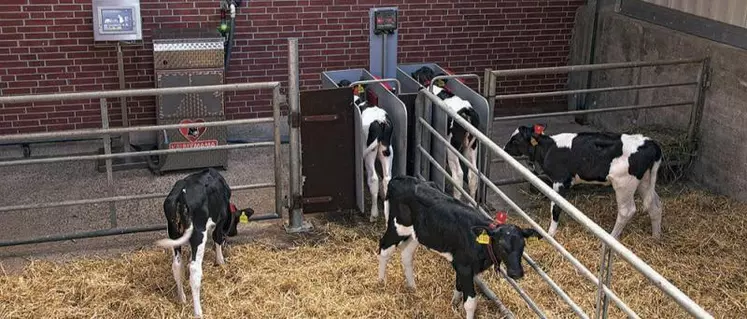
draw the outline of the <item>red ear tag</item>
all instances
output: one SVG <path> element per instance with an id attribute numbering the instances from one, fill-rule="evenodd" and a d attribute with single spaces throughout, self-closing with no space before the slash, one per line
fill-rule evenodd
<path id="1" fill-rule="evenodd" d="M 535 124 L 534 127 L 534 133 L 538 135 L 540 135 L 544 134 L 544 126 L 543 126 L 539 124 Z"/>
<path id="2" fill-rule="evenodd" d="M 506 223 L 508 217 L 506 212 L 504 211 L 501 211 L 497 212 L 495 217 L 495 221 L 497 225 L 502 225 Z"/>
<path id="3" fill-rule="evenodd" d="M 237 211 L 237 210 L 236 206 L 232 203 L 231 204 L 230 202 L 229 207 L 231 213 L 236 213 Z"/>

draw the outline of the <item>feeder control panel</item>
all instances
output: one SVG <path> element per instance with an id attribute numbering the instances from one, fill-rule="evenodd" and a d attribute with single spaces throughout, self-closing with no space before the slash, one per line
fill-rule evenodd
<path id="1" fill-rule="evenodd" d="M 376 35 L 383 34 L 393 34 L 397 27 L 397 21 L 398 13 L 396 9 L 382 9 L 374 11 L 374 32 Z"/>
<path id="2" fill-rule="evenodd" d="M 140 14 L 140 5 L 139 0 L 93 0 L 93 28 L 95 41 L 125 41 L 142 40 L 142 26 Z"/>

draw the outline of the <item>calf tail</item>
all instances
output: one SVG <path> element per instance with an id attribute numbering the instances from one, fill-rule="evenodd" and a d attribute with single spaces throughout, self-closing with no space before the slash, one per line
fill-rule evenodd
<path id="1" fill-rule="evenodd" d="M 172 248 L 184 245 L 188 242 L 193 232 L 193 227 L 191 223 L 183 235 L 177 239 L 173 239 L 167 238 L 156 241 L 156 245 L 160 247 L 167 248 Z"/>

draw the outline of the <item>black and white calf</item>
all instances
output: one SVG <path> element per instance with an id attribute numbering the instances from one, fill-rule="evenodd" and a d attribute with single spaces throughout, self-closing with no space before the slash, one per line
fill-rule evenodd
<path id="1" fill-rule="evenodd" d="M 505 263 L 508 276 L 515 279 L 523 278 L 522 254 L 525 246 L 525 239 L 530 236 L 541 237 L 534 229 L 522 229 L 516 225 L 495 223 L 475 209 L 436 189 L 432 182 L 426 182 L 410 176 L 397 176 L 391 180 L 387 197 L 392 207 L 385 233 L 380 240 L 379 249 L 379 282 L 385 281 L 386 265 L 393 254 L 396 246 L 402 247 L 401 256 L 407 286 L 415 288 L 413 257 L 418 244 L 436 252 L 450 262 L 456 273 L 456 282 L 452 304 L 457 304 L 461 296 L 468 319 L 473 319 L 476 306 L 476 294 L 473 279 L 492 265 L 497 272 L 501 262 Z M 487 242 L 477 243 L 478 236 L 484 232 Z"/>
<path id="2" fill-rule="evenodd" d="M 642 198 L 643 209 L 651 216 L 652 236 L 656 239 L 660 239 L 662 209 L 660 199 L 655 190 L 657 174 L 662 158 L 662 150 L 654 140 L 639 134 L 633 135 L 610 133 L 563 133 L 549 136 L 544 134 L 545 126 L 537 124 L 533 127 L 521 126 L 512 134 L 504 149 L 509 154 L 513 156 L 525 155 L 551 179 L 553 189 L 564 197 L 572 185 L 584 183 L 607 185 L 612 185 L 615 191 L 618 209 L 617 219 L 611 235 L 617 239 L 636 211 L 634 195 L 637 191 Z M 548 233 L 552 235 L 556 232 L 561 209 L 551 202 L 551 214 L 552 218 Z"/>
<path id="3" fill-rule="evenodd" d="M 459 124 L 455 124 L 452 118 L 448 116 L 447 125 L 447 132 L 450 143 L 454 148 L 458 150 L 469 160 L 471 164 L 477 167 L 477 139 Z M 443 100 L 452 110 L 469 122 L 472 126 L 477 127 L 481 124 L 477 113 L 469 102 L 451 93 L 445 86 L 448 80 L 443 80 L 433 86 L 433 93 Z M 450 150 L 447 154 L 447 165 L 451 174 L 453 179 L 461 183 L 464 175 L 459 157 Z M 432 79 L 436 76 L 433 70 L 424 66 L 410 75 L 422 85 L 428 87 L 431 83 Z M 478 176 L 473 170 L 468 170 L 468 186 L 467 190 L 472 198 L 476 196 Z M 462 194 L 455 188 L 452 193 L 455 198 L 460 199 Z"/>
<path id="4" fill-rule="evenodd" d="M 172 267 L 173 275 L 177 285 L 177 292 L 180 302 L 187 303 L 182 284 L 181 246 L 189 242 L 191 247 L 190 276 L 190 284 L 193 300 L 195 317 L 202 318 L 202 311 L 200 303 L 200 291 L 202 275 L 202 264 L 208 232 L 212 230 L 212 236 L 215 244 L 216 264 L 225 264 L 222 249 L 226 236 L 232 236 L 236 234 L 236 227 L 242 213 L 250 217 L 254 212 L 250 209 L 239 211 L 230 203 L 231 191 L 223 177 L 215 170 L 211 168 L 190 175 L 176 182 L 171 191 L 164 202 L 164 213 L 166 217 L 169 239 L 163 239 L 156 242 L 158 246 L 173 249 L 173 262 Z"/>
<path id="5" fill-rule="evenodd" d="M 392 146 L 392 135 L 394 128 L 390 117 L 385 110 L 375 105 L 369 104 L 366 98 L 365 89 L 358 93 L 358 88 L 353 88 L 354 92 L 353 104 L 359 108 L 361 113 L 361 133 L 365 143 L 362 156 L 365 164 L 365 170 L 367 174 L 367 182 L 371 196 L 372 205 L 371 210 L 370 221 L 375 221 L 378 217 L 379 178 L 376 172 L 375 167 L 376 159 L 378 159 L 382 169 L 383 180 L 381 184 L 381 192 L 382 198 L 386 197 L 388 184 L 391 179 L 394 153 Z M 384 204 L 384 211 L 385 219 L 388 219 L 389 209 L 389 204 L 385 199 Z M 344 80 L 337 84 L 341 87 L 345 87 L 350 86 L 351 82 Z"/>

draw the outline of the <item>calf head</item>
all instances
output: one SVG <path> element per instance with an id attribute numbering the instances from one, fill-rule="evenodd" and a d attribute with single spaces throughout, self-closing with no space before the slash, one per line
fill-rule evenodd
<path id="1" fill-rule="evenodd" d="M 237 226 L 240 220 L 242 214 L 246 215 L 247 219 L 251 217 L 254 213 L 254 210 L 250 208 L 243 209 L 241 210 L 237 209 L 235 205 L 230 204 L 229 211 L 229 221 L 225 224 L 228 228 L 226 234 L 231 237 L 237 235 Z"/>
<path id="2" fill-rule="evenodd" d="M 411 74 L 411 77 L 416 80 L 420 84 L 425 86 L 429 85 L 431 80 L 435 77 L 435 72 L 430 68 L 426 66 L 422 67 Z"/>
<path id="3" fill-rule="evenodd" d="M 529 156 L 533 148 L 536 144 L 532 141 L 537 141 L 542 134 L 543 136 L 546 125 L 542 124 L 535 124 L 534 127 L 524 126 L 519 126 L 513 133 L 504 147 L 504 149 L 510 156 Z"/>
<path id="4" fill-rule="evenodd" d="M 535 230 L 531 228 L 523 229 L 516 225 L 510 224 L 504 224 L 496 227 L 488 226 L 478 226 L 472 228 L 473 232 L 478 236 L 484 232 L 488 234 L 490 238 L 489 243 L 481 245 L 487 245 L 495 258 L 494 263 L 495 270 L 498 271 L 501 262 L 505 263 L 507 275 L 511 278 L 516 280 L 520 279 L 524 276 L 524 272 L 522 262 L 522 256 L 525 246 L 525 240 L 530 237 L 534 236 L 541 239 L 541 235 Z"/>

